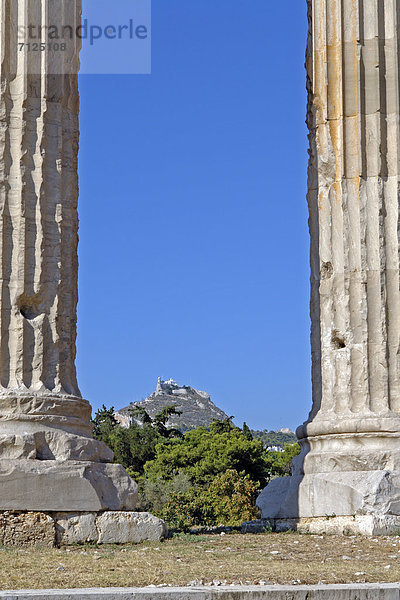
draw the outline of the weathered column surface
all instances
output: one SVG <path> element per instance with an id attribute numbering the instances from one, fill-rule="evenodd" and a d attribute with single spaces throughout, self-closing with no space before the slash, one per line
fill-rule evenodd
<path id="1" fill-rule="evenodd" d="M 136 486 L 121 466 L 110 464 L 113 454 L 103 443 L 92 440 L 90 421 L 91 408 L 88 402 L 82 399 L 78 388 L 75 369 L 76 310 L 77 300 L 77 206 L 78 190 L 77 169 L 79 100 L 77 81 L 80 41 L 75 32 L 80 23 L 82 9 L 78 0 L 0 0 L 0 77 L 0 355 L 0 509 L 15 509 L 85 511 L 132 509 L 135 504 Z M 48 38 L 51 27 L 54 38 Z"/>
<path id="2" fill-rule="evenodd" d="M 318 518 L 320 529 L 333 527 L 374 532 L 398 529 L 400 512 L 400 344 L 399 243 L 399 48 L 400 2 L 396 0 L 309 0 L 309 33 L 307 63 L 309 101 L 308 114 L 310 149 L 308 202 L 310 215 L 311 253 L 311 293 L 313 388 L 313 406 L 308 420 L 297 432 L 302 448 L 301 456 L 294 462 L 293 477 L 274 481 L 264 491 L 258 501 L 264 516 L 279 519 Z"/>

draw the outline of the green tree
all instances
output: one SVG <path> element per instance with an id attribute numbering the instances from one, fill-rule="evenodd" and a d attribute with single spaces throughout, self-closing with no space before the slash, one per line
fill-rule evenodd
<path id="1" fill-rule="evenodd" d="M 171 416 L 180 416 L 183 411 L 177 410 L 176 406 L 165 406 L 160 412 L 156 414 L 153 420 L 153 426 L 158 432 L 161 437 L 169 439 L 175 437 L 182 438 L 183 434 L 179 430 L 175 428 L 168 428 L 167 423 Z"/>
<path id="2" fill-rule="evenodd" d="M 260 439 L 263 443 L 266 448 L 272 446 L 280 446 L 283 450 L 285 443 L 292 444 L 297 442 L 296 434 L 292 433 L 287 433 L 264 430 L 262 431 L 258 431 L 252 430 L 252 432 L 254 439 Z"/>
<path id="3" fill-rule="evenodd" d="M 140 508 L 158 513 L 174 526 L 181 528 L 189 528 L 195 525 L 236 525 L 245 520 L 256 519 L 258 512 L 254 502 L 259 491 L 271 478 L 289 474 L 291 459 L 300 452 L 298 444 L 285 445 L 284 452 L 266 452 L 262 439 L 255 439 L 245 422 L 242 430 L 233 424 L 233 416 L 221 422 L 214 419 L 209 428 L 201 427 L 188 431 L 184 435 L 176 429 L 168 426 L 170 417 L 179 413 L 174 406 L 166 407 L 152 418 L 143 407 L 135 407 L 132 411 L 133 420 L 128 428 L 121 427 L 115 419 L 113 408 L 108 409 L 103 405 L 93 418 L 94 436 L 108 445 L 114 452 L 114 461 L 122 464 L 139 484 Z"/>
<path id="4" fill-rule="evenodd" d="M 93 437 L 98 440 L 102 441 L 111 447 L 112 441 L 112 435 L 114 431 L 119 425 L 114 415 L 114 407 L 107 409 L 103 403 L 103 406 L 97 411 L 93 420 L 92 419 L 93 429 Z"/>
<path id="5" fill-rule="evenodd" d="M 243 425 L 242 431 L 244 436 L 249 440 L 253 440 L 254 439 L 251 431 L 246 422 L 244 422 Z"/>
<path id="6" fill-rule="evenodd" d="M 210 432 L 213 434 L 220 434 L 228 432 L 228 433 L 235 430 L 240 431 L 240 429 L 233 424 L 234 417 L 232 416 L 226 419 L 222 420 L 214 419 L 213 420 L 210 425 Z"/>
<path id="7" fill-rule="evenodd" d="M 151 425 L 153 421 L 152 419 L 145 409 L 141 406 L 135 406 L 131 408 L 130 407 L 128 411 L 130 415 L 134 421 L 139 420 L 142 424 L 143 426 L 147 425 Z"/>
<path id="8" fill-rule="evenodd" d="M 154 480 L 162 478 L 167 480 L 173 478 L 176 473 L 183 471 L 188 475 L 193 485 L 210 483 L 214 477 L 231 469 L 250 477 L 250 479 L 264 486 L 268 480 L 268 473 L 263 445 L 261 441 L 247 439 L 242 430 L 232 425 L 231 420 L 221 422 L 213 422 L 208 430 L 203 426 L 185 433 L 182 439 L 176 439 L 167 440 L 156 445 L 156 455 L 154 459 L 145 464 L 145 468 L 147 475 Z"/>
<path id="9" fill-rule="evenodd" d="M 156 452 L 156 446 L 159 442 L 183 436 L 177 429 L 167 427 L 167 422 L 170 416 L 181 413 L 174 407 L 166 407 L 152 418 L 142 407 L 136 407 L 130 411 L 133 417 L 130 427 L 125 428 L 120 426 L 114 416 L 114 408 L 107 409 L 104 405 L 97 412 L 93 420 L 94 432 L 94 437 L 106 443 L 114 451 L 114 462 L 122 464 L 134 479 L 141 481 L 144 476 L 144 467 L 145 463 L 155 458 Z M 137 424 L 139 419 L 142 425 Z"/>
<path id="10" fill-rule="evenodd" d="M 283 452 L 278 452 L 272 451 L 266 452 L 265 457 L 266 463 L 268 466 L 269 478 L 286 476 L 291 474 L 291 463 L 294 457 L 300 453 L 300 447 L 298 443 L 294 444 L 285 444 Z"/>

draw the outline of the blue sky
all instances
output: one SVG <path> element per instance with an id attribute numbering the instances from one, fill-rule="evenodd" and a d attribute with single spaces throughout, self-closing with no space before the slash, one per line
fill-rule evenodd
<path id="1" fill-rule="evenodd" d="M 305 123 L 305 83 L 306 3 L 293 0 L 276 4 L 265 0 L 152 0 L 152 75 L 85 75 L 80 77 L 81 104 L 79 293 L 77 366 L 81 392 L 97 409 L 102 403 L 120 408 L 153 392 L 158 375 L 210 392 L 213 400 L 239 423 L 245 420 L 253 428 L 295 427 L 306 418 L 311 404 L 309 326 L 309 248 L 306 199 L 307 140 Z"/>

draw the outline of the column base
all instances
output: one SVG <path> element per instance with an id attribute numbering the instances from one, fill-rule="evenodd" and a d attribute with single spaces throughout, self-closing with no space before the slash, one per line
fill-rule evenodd
<path id="1" fill-rule="evenodd" d="M 262 518 L 281 523 L 286 522 L 303 522 L 309 518 L 315 523 L 322 523 L 326 529 L 342 531 L 344 527 L 353 527 L 352 531 L 376 534 L 400 531 L 400 471 L 374 470 L 376 471 L 356 471 L 306 474 L 274 479 L 263 490 L 256 501 L 262 513 Z M 320 524 L 314 526 L 318 529 Z"/>
<path id="2" fill-rule="evenodd" d="M 140 543 L 144 541 L 158 541 L 167 535 L 168 530 L 164 521 L 148 513 L 142 513 L 129 511 L 77 512 L 32 512 L 0 511 L 0 544 L 4 546 L 23 547 L 50 547 L 89 543 L 106 544 L 125 544 Z"/>
<path id="3" fill-rule="evenodd" d="M 120 465 L 115 464 L 68 460 L 62 461 L 56 460 L 0 459 L 0 510 L 72 512 L 70 511 L 133 510 L 136 506 L 138 486 L 128 475 L 124 468 Z"/>
<path id="4" fill-rule="evenodd" d="M 390 535 L 400 535 L 400 516 L 393 516 L 387 515 L 382 517 L 370 515 L 354 515 L 354 516 L 324 517 L 289 519 L 272 519 L 267 521 L 262 521 L 264 528 L 268 525 L 275 532 L 295 531 L 299 533 L 310 534 L 343 535 L 363 535 L 367 536 Z"/>
<path id="5" fill-rule="evenodd" d="M 81 398 L 60 393 L 56 394 L 42 390 L 34 392 L 0 391 L 0 510 L 67 511 L 135 510 L 137 498 L 137 486 L 121 465 L 112 464 L 114 453 L 102 442 L 91 437 L 90 404 Z"/>

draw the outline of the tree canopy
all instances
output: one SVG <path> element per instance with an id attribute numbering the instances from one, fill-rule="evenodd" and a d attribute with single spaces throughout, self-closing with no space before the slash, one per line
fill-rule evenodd
<path id="1" fill-rule="evenodd" d="M 141 509 L 151 511 L 163 517 L 172 525 L 184 529 L 195 525 L 208 524 L 238 524 L 242 521 L 257 517 L 258 512 L 255 503 L 258 493 L 272 478 L 290 474 L 291 459 L 300 452 L 298 444 L 285 445 L 283 452 L 268 452 L 262 439 L 254 439 L 253 433 L 244 422 L 242 429 L 233 425 L 233 416 L 222 421 L 214 420 L 209 428 L 199 427 L 182 434 L 179 430 L 168 426 L 169 417 L 179 413 L 174 406 L 165 407 L 152 418 L 143 407 L 132 408 L 132 421 L 128 427 L 122 427 L 115 418 L 113 406 L 108 409 L 103 405 L 93 419 L 94 437 L 106 443 L 114 452 L 114 461 L 123 465 L 139 484 Z"/>

